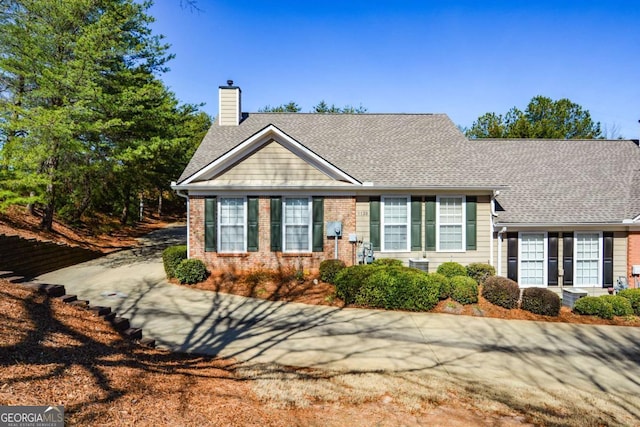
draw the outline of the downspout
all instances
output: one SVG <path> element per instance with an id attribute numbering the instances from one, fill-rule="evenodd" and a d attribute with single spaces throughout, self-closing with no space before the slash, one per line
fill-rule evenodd
<path id="1" fill-rule="evenodd" d="M 490 257 L 489 264 L 495 268 L 494 259 L 494 234 L 495 230 L 494 221 L 494 217 L 496 216 L 495 209 L 495 203 L 494 203 L 497 191 L 494 190 L 492 193 L 490 203 L 490 242 Z"/>
<path id="2" fill-rule="evenodd" d="M 190 258 L 190 237 L 189 239 L 190 233 L 190 203 L 188 193 L 183 193 L 182 190 L 176 190 L 177 195 L 186 199 L 187 223 L 187 257 Z"/>

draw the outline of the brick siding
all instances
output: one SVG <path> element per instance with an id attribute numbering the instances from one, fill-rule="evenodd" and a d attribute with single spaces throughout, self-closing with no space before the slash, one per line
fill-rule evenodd
<path id="1" fill-rule="evenodd" d="M 293 254 L 270 251 L 270 197 L 259 197 L 259 251 L 239 254 L 219 254 L 215 252 L 205 252 L 204 231 L 204 197 L 191 196 L 189 206 L 190 226 L 189 235 L 190 247 L 189 257 L 203 260 L 211 269 L 244 271 L 256 268 L 302 268 L 309 271 L 317 271 L 321 262 L 326 259 L 334 259 L 335 243 L 333 238 L 324 237 L 324 252 Z M 348 241 L 349 233 L 356 233 L 356 208 L 355 197 L 324 197 L 324 210 L 325 236 L 326 234 L 326 221 L 341 221 L 343 234 L 338 243 L 338 258 L 342 260 L 348 265 L 352 265 L 356 247 Z"/>

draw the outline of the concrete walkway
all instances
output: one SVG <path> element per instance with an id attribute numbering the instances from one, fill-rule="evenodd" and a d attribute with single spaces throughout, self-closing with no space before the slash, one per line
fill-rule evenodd
<path id="1" fill-rule="evenodd" d="M 38 277 L 39 282 L 65 285 L 68 292 L 90 300 L 92 304 L 110 306 L 121 316 L 130 318 L 132 326 L 144 328 L 144 334 L 171 350 L 218 355 L 253 362 L 273 362 L 286 365 L 343 369 L 355 372 L 384 370 L 405 371 L 430 371 L 466 381 L 488 381 L 547 389 L 570 384 L 572 388 L 587 392 L 591 390 L 612 393 L 632 405 L 632 412 L 640 416 L 640 405 L 636 398 L 640 392 L 640 328 L 517 321 L 440 314 L 393 312 L 358 309 L 340 309 L 291 303 L 277 303 L 197 290 L 170 284 L 165 281 L 160 256 L 162 248 L 185 240 L 185 227 L 173 227 L 148 235 L 143 248 L 118 253 Z"/>

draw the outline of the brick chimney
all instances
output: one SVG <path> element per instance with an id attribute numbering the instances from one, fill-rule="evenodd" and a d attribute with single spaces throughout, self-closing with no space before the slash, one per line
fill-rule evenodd
<path id="1" fill-rule="evenodd" d="M 218 124 L 221 126 L 235 126 L 239 125 L 241 118 L 241 90 L 238 86 L 234 86 L 233 80 L 227 80 L 227 86 L 219 86 L 219 111 Z"/>

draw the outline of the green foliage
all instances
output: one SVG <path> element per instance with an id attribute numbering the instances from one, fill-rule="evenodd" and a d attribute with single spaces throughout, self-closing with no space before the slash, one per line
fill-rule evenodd
<path id="1" fill-rule="evenodd" d="M 460 264 L 455 262 L 445 262 L 440 265 L 437 269 L 437 273 L 444 275 L 445 277 L 452 278 L 456 276 L 466 276 L 467 272 L 466 268 Z"/>
<path id="2" fill-rule="evenodd" d="M 302 109 L 296 102 L 290 101 L 290 103 L 273 106 L 268 105 L 258 110 L 259 112 L 274 113 L 296 113 L 301 111 Z"/>
<path id="3" fill-rule="evenodd" d="M 473 139 L 480 138 L 532 138 L 555 139 L 576 139 L 580 138 L 589 139 L 602 137 L 600 123 L 593 123 L 589 111 L 567 99 L 562 99 L 555 101 L 548 97 L 536 96 L 530 102 L 524 112 L 515 107 L 508 111 L 504 116 L 494 113 L 487 113 L 479 117 L 470 128 L 465 131 L 466 136 Z"/>
<path id="4" fill-rule="evenodd" d="M 336 293 L 337 297 L 343 300 L 347 304 L 354 304 L 356 297 L 367 278 L 376 271 L 377 267 L 369 264 L 361 264 L 348 267 L 340 271 L 336 276 L 334 282 L 336 289 Z"/>
<path id="5" fill-rule="evenodd" d="M 451 279 L 444 276 L 444 275 L 437 273 L 429 273 L 428 278 L 433 284 L 433 286 L 437 286 L 439 290 L 439 299 L 442 300 L 449 298 L 451 296 L 452 286 Z"/>
<path id="6" fill-rule="evenodd" d="M 467 275 L 475 280 L 478 284 L 482 285 L 489 277 L 495 276 L 495 268 L 489 264 L 479 263 L 473 263 L 466 266 Z"/>
<path id="7" fill-rule="evenodd" d="M 0 208 L 17 203 L 35 203 L 43 214 L 41 227 L 51 230 L 54 213 L 61 213 L 67 220 L 78 221 L 83 213 L 95 210 L 109 214 L 120 213 L 123 220 L 127 219 L 137 196 L 157 198 L 170 190 L 169 183 L 177 171 L 184 167 L 210 124 L 210 118 L 192 105 L 179 106 L 179 102 L 156 75 L 166 70 L 165 64 L 171 57 L 158 37 L 149 29 L 153 18 L 145 14 L 151 3 L 128 0 L 107 0 L 91 3 L 84 0 L 46 1 L 6 0 L 0 14 L 0 162 Z"/>
<path id="8" fill-rule="evenodd" d="M 560 297 L 551 290 L 543 288 L 525 288 L 523 291 L 521 308 L 536 314 L 550 316 L 558 316 L 560 311 Z"/>
<path id="9" fill-rule="evenodd" d="M 457 275 L 450 279 L 452 287 L 451 294 L 452 299 L 462 304 L 470 304 L 478 302 L 478 286 L 475 280 L 465 275 Z"/>
<path id="10" fill-rule="evenodd" d="M 619 295 L 603 295 L 599 297 L 604 300 L 612 306 L 613 314 L 615 316 L 628 316 L 634 314 L 634 310 L 632 306 L 630 301 L 624 297 Z"/>
<path id="11" fill-rule="evenodd" d="M 321 262 L 319 267 L 320 279 L 325 282 L 333 284 L 335 283 L 335 279 L 338 273 L 346 267 L 345 263 L 341 260 L 335 259 L 329 259 Z"/>
<path id="12" fill-rule="evenodd" d="M 628 299 L 632 306 L 633 310 L 636 315 L 640 316 L 640 287 L 635 289 L 627 289 L 620 291 L 617 295 L 624 298 Z"/>
<path id="13" fill-rule="evenodd" d="M 333 104 L 329 105 L 323 100 L 316 105 L 312 107 L 312 113 L 321 114 L 363 114 L 367 112 L 367 108 L 362 106 L 355 107 L 348 105 L 342 108 L 338 107 Z"/>
<path id="14" fill-rule="evenodd" d="M 605 299 L 598 297 L 587 296 L 579 299 L 574 303 L 573 311 L 578 314 L 585 315 L 591 315 L 607 319 L 612 319 L 614 315 L 613 305 Z"/>
<path id="15" fill-rule="evenodd" d="M 204 281 L 207 277 L 207 272 L 205 264 L 200 259 L 183 259 L 175 269 L 176 278 L 180 281 L 181 284 L 195 284 Z"/>
<path id="16" fill-rule="evenodd" d="M 427 311 L 431 309 L 437 304 L 439 296 L 439 283 L 424 272 L 406 267 L 380 266 L 367 279 L 356 296 L 356 303 L 372 307 L 390 309 L 399 309 L 415 311 Z"/>
<path id="17" fill-rule="evenodd" d="M 517 308 L 520 295 L 520 290 L 516 282 L 505 277 L 499 276 L 490 276 L 484 283 L 482 289 L 482 296 L 493 304 L 509 309 Z"/>
<path id="18" fill-rule="evenodd" d="M 376 266 L 402 267 L 403 266 L 403 262 L 401 260 L 389 258 L 379 258 L 374 260 L 372 264 Z"/>
<path id="19" fill-rule="evenodd" d="M 162 254 L 163 263 L 165 272 L 168 279 L 177 277 L 176 274 L 176 268 L 183 260 L 187 259 L 187 245 L 180 245 L 166 248 Z"/>

